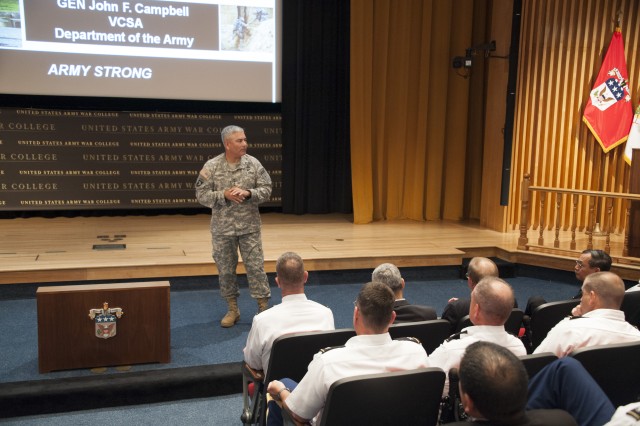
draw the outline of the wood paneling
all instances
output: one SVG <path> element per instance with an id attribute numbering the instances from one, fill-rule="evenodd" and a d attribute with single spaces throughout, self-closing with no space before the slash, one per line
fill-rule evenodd
<path id="1" fill-rule="evenodd" d="M 637 105 L 639 97 L 640 62 L 637 53 L 640 45 L 639 14 L 640 4 L 635 0 L 531 0 L 523 2 L 513 155 L 512 162 L 511 189 L 508 219 L 510 229 L 516 229 L 520 220 L 520 184 L 525 173 L 530 173 L 532 184 L 538 186 L 590 190 L 621 193 L 629 191 L 629 167 L 623 159 L 624 143 L 605 154 L 582 120 L 583 110 L 609 44 L 620 12 L 633 106 Z M 531 211 L 530 223 L 536 225 L 542 221 L 548 227 L 554 226 L 553 215 L 554 203 L 548 201 L 545 212 Z M 613 205 L 613 232 L 622 233 L 625 227 L 626 205 L 617 201 Z M 577 230 L 584 233 L 588 217 L 588 205 L 582 201 L 578 207 Z M 561 229 L 569 229 L 571 217 L 570 203 L 564 202 L 561 217 Z M 603 223 L 606 212 L 605 206 L 597 206 L 598 223 Z M 536 198 L 530 200 L 530 205 L 538 205 Z"/>

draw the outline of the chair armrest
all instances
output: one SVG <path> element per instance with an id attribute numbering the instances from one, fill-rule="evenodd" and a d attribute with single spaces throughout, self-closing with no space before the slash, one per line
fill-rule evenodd
<path id="1" fill-rule="evenodd" d="M 305 423 L 300 422 L 293 418 L 289 412 L 284 408 L 282 408 L 282 410 L 283 426 L 311 426 L 311 422 L 303 422 Z"/>
<path id="2" fill-rule="evenodd" d="M 458 384 L 459 380 L 459 376 L 458 369 L 454 367 L 450 369 L 448 373 L 449 385 L 449 389 L 448 394 L 450 398 L 454 401 L 460 398 Z"/>
<path id="3" fill-rule="evenodd" d="M 243 375 L 255 382 L 261 382 L 265 379 L 263 370 L 258 370 L 251 368 L 246 362 L 242 362 L 242 371 Z"/>

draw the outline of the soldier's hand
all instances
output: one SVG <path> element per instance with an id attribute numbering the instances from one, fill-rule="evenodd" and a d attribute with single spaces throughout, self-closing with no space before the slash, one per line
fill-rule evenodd
<path id="1" fill-rule="evenodd" d="M 571 314 L 575 317 L 580 316 L 582 316 L 582 311 L 580 303 L 579 305 L 575 306 L 572 310 Z"/>
<path id="2" fill-rule="evenodd" d="M 231 201 L 237 203 L 242 203 L 245 199 L 246 198 L 244 194 L 248 192 L 240 188 L 234 187 L 224 191 L 225 198 L 226 198 Z"/>

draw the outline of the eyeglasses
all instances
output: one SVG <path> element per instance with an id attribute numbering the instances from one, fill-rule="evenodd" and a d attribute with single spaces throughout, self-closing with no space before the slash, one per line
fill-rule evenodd
<path id="1" fill-rule="evenodd" d="M 469 274 L 468 271 L 465 275 L 465 278 L 469 279 Z"/>
<path id="2" fill-rule="evenodd" d="M 577 260 L 575 261 L 578 268 L 583 268 L 585 266 L 583 262 L 581 260 Z"/>

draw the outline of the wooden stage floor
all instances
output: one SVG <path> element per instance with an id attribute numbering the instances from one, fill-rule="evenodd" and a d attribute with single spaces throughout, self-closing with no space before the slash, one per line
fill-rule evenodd
<path id="1" fill-rule="evenodd" d="M 209 214 L 186 215 L 99 217 L 0 219 L 0 284 L 113 280 L 215 275 L 217 271 L 211 257 Z M 351 216 L 338 214 L 320 215 L 290 215 L 278 213 L 264 213 L 262 217 L 266 271 L 275 271 L 275 261 L 282 252 L 295 251 L 303 257 L 307 270 L 371 269 L 383 262 L 390 261 L 401 267 L 460 265 L 463 258 L 478 256 L 494 256 L 509 261 L 572 271 L 577 252 L 561 255 L 517 250 L 518 232 L 501 233 L 483 228 L 475 224 L 452 222 L 420 222 L 405 220 L 377 222 L 361 225 L 352 224 Z M 621 275 L 640 275 L 637 267 L 623 266 Z"/>

